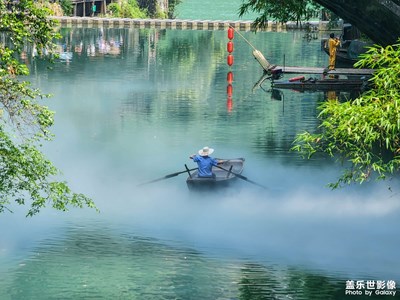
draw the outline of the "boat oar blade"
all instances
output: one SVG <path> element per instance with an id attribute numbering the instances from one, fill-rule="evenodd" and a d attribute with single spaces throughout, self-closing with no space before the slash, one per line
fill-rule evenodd
<path id="1" fill-rule="evenodd" d="M 164 180 L 175 176 L 165 176 L 164 177 L 156 179 L 143 183 L 137 185 L 137 186 L 141 186 L 153 183 Z M 178 175 L 174 175 L 176 176 Z"/>
<path id="2" fill-rule="evenodd" d="M 164 178 L 166 179 L 178 176 L 180 173 L 173 173 L 175 174 L 170 174 L 165 176 Z"/>
<path id="3" fill-rule="evenodd" d="M 229 172 L 239 178 L 253 184 L 263 188 L 265 189 L 269 189 L 263 185 L 260 184 L 249 179 L 245 176 L 242 175 L 228 170 L 224 168 L 217 165 L 216 167 L 217 167 L 227 172 Z"/>
<path id="4" fill-rule="evenodd" d="M 156 179 L 143 183 L 136 185 L 139 186 L 145 185 L 153 183 L 167 179 L 178 176 L 179 175 L 183 173 L 187 173 L 189 171 L 197 170 L 197 168 L 194 168 L 192 169 L 181 171 L 166 175 L 163 177 Z"/>

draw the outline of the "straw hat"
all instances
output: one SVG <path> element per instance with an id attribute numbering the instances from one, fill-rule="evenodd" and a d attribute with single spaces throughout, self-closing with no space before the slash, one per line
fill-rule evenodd
<path id="1" fill-rule="evenodd" d="M 204 147 L 198 151 L 198 152 L 200 156 L 207 156 L 213 153 L 214 151 L 214 149 L 212 148 L 210 148 L 206 146 L 207 147 Z"/>

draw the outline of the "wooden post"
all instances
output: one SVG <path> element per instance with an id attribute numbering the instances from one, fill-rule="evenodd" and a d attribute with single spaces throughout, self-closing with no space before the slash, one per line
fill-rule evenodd
<path id="1" fill-rule="evenodd" d="M 265 58 L 261 52 L 257 50 L 254 50 L 253 53 L 253 55 L 257 61 L 258 61 L 265 71 L 267 71 L 267 72 L 274 68 L 274 66 L 269 63 Z"/>

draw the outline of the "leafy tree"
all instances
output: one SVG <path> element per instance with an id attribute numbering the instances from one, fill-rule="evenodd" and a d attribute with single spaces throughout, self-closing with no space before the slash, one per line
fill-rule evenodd
<path id="1" fill-rule="evenodd" d="M 248 0 L 242 4 L 239 9 L 239 15 L 240 17 L 251 11 L 261 14 L 254 20 L 253 24 L 255 28 L 265 28 L 268 23 L 268 17 L 280 22 L 296 21 L 298 25 L 302 21 L 306 21 L 318 15 L 321 7 L 312 0 Z"/>
<path id="2" fill-rule="evenodd" d="M 81 194 L 73 193 L 65 182 L 56 181 L 61 172 L 38 150 L 43 141 L 51 140 L 52 135 L 49 129 L 53 123 L 53 113 L 46 107 L 39 104 L 39 100 L 48 96 L 42 94 L 31 86 L 29 82 L 22 80 L 23 76 L 30 74 L 27 66 L 20 62 L 18 58 L 25 46 L 29 44 L 36 48 L 39 55 L 51 53 L 53 46 L 52 40 L 60 36 L 54 31 L 54 21 L 46 19 L 49 13 L 48 9 L 39 7 L 31 0 L 2 0 L 0 4 L 0 129 L 0 212 L 11 211 L 10 206 L 14 202 L 20 205 L 31 204 L 26 216 L 32 216 L 48 205 L 58 210 L 67 211 L 69 206 L 76 207 L 94 207 L 93 201 Z"/>
<path id="3" fill-rule="evenodd" d="M 71 16 L 73 13 L 73 7 L 72 0 L 60 0 L 60 5 L 62 9 L 64 15 L 69 16 Z"/>
<path id="4" fill-rule="evenodd" d="M 108 8 L 112 13 L 113 17 L 126 18 L 145 18 L 147 17 L 147 13 L 139 8 L 139 6 L 136 0 L 122 0 L 122 1 L 111 3 L 108 7 Z"/>
<path id="5" fill-rule="evenodd" d="M 169 0 L 168 3 L 168 18 L 172 19 L 175 18 L 175 12 L 176 6 L 180 4 L 183 1 L 181 0 Z"/>
<path id="6" fill-rule="evenodd" d="M 355 100 L 342 103 L 336 100 L 328 101 L 321 105 L 321 112 L 318 117 L 322 122 L 319 128 L 319 132 L 314 134 L 307 132 L 301 134 L 296 138 L 294 149 L 309 157 L 318 152 L 325 153 L 333 157 L 340 157 L 343 162 L 349 162 L 350 166 L 336 183 L 330 184 L 334 189 L 344 183 L 359 182 L 361 183 L 370 178 L 375 174 L 379 180 L 400 171 L 400 43 L 399 39 L 399 43 L 391 46 L 383 47 L 376 45 L 370 48 L 366 54 L 362 55 L 362 59 L 356 63 L 355 67 L 369 67 L 375 69 L 371 82 L 372 88 Z"/>

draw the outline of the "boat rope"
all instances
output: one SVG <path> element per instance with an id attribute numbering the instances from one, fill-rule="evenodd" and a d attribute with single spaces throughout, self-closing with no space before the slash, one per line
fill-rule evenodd
<path id="1" fill-rule="evenodd" d="M 253 46 L 240 32 L 230 25 L 228 26 L 231 28 L 241 36 L 253 49 L 253 55 L 258 62 L 259 62 L 262 67 L 266 72 L 270 72 L 274 67 L 275 69 L 275 65 L 273 65 L 266 59 L 265 58 L 262 53 Z"/>
<path id="2" fill-rule="evenodd" d="M 231 28 L 245 40 L 245 42 L 247 42 L 253 49 L 254 50 L 258 51 L 243 35 L 237 30 L 232 26 L 230 25 L 228 26 Z"/>

